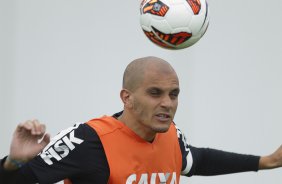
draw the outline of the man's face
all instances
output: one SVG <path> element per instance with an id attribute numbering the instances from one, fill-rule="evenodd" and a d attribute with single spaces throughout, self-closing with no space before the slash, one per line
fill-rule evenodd
<path id="1" fill-rule="evenodd" d="M 176 112 L 177 107 L 178 103 L 179 85 L 178 78 L 174 71 L 165 73 L 159 73 L 146 71 L 143 79 L 138 88 L 131 94 L 132 102 L 132 111 L 135 119 L 140 129 L 148 134 L 152 134 L 164 132 L 168 130 Z"/>

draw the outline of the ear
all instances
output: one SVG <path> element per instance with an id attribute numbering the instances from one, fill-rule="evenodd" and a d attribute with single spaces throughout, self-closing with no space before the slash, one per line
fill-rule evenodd
<path id="1" fill-rule="evenodd" d="M 120 93 L 120 97 L 124 105 L 124 107 L 130 108 L 132 106 L 131 97 L 131 92 L 126 89 L 122 89 Z"/>

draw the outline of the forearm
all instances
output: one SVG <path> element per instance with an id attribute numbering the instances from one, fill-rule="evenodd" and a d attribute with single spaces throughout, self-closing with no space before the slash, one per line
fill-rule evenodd
<path id="1" fill-rule="evenodd" d="M 34 174 L 30 168 L 28 167 L 30 166 L 25 165 L 21 168 L 19 169 L 12 165 L 9 165 L 9 164 L 10 163 L 6 162 L 7 157 L 3 158 L 5 159 L 0 160 L 0 183 L 10 184 L 20 184 L 18 183 L 25 184 L 30 184 L 38 182 Z M 4 166 L 5 163 L 8 164 L 6 167 L 5 168 Z M 6 168 L 7 167 L 8 166 L 8 168 Z"/>
<path id="2" fill-rule="evenodd" d="M 11 156 L 7 156 L 4 160 L 3 158 L 3 169 L 5 169 L 7 171 L 13 171 L 18 169 L 24 165 L 24 164 L 28 162 L 27 160 L 16 160 L 12 158 L 9 157 Z"/>
<path id="3" fill-rule="evenodd" d="M 259 168 L 259 163 L 260 157 L 257 156 L 240 154 L 218 150 L 206 148 L 200 148 L 190 147 L 191 150 L 193 158 L 193 167 L 192 167 L 194 176 L 195 175 L 203 175 L 205 176 L 218 175 L 236 173 L 240 172 L 253 171 L 257 171 Z"/>

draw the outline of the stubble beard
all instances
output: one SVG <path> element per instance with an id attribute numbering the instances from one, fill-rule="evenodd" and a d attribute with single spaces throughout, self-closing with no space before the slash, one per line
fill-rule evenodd
<path id="1" fill-rule="evenodd" d="M 155 115 L 152 113 L 147 113 L 145 109 L 144 111 L 144 108 L 139 108 L 142 107 L 143 107 L 142 104 L 135 100 L 133 104 L 133 110 L 137 118 L 137 122 L 141 124 L 149 130 L 155 133 L 164 133 L 168 131 L 170 126 L 171 122 L 166 123 L 158 122 L 156 122 L 158 121 L 153 119 L 156 117 L 151 117 Z M 151 116 L 149 115 L 147 114 L 151 114 Z M 151 122 L 148 122 L 149 121 Z M 163 125 L 164 124 L 166 125 Z"/>

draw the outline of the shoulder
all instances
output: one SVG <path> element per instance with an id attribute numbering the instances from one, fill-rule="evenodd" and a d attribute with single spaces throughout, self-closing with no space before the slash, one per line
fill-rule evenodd
<path id="1" fill-rule="evenodd" d="M 80 149 L 90 144 L 91 143 L 95 142 L 99 143 L 100 142 L 99 137 L 98 137 L 96 132 L 86 124 L 84 123 L 77 123 L 72 126 L 63 130 L 53 137 L 50 142 L 42 151 L 39 155 L 48 165 L 52 165 L 54 161 L 55 160 L 59 161 L 64 158 L 71 154 L 74 150 Z"/>
<path id="2" fill-rule="evenodd" d="M 87 124 L 87 125 L 96 131 L 99 136 L 101 136 L 107 134 L 108 134 L 124 127 L 124 124 L 123 124 L 115 118 L 111 116 L 103 116 L 100 118 L 96 118 L 91 120 L 85 123 Z"/>
<path id="3" fill-rule="evenodd" d="M 174 128 L 175 126 L 177 136 L 178 138 L 181 149 L 183 149 L 187 151 L 189 150 L 189 145 L 187 141 L 186 137 L 179 127 L 178 128 L 174 122 L 173 123 Z"/>
<path id="4" fill-rule="evenodd" d="M 182 129 L 178 128 L 174 123 L 175 129 L 176 127 L 176 132 L 178 139 L 179 144 L 182 155 L 182 170 L 181 174 L 184 175 L 190 175 L 191 170 L 193 163 L 193 159 L 192 154 L 190 150 L 191 146 L 189 145 L 185 135 L 184 134 L 181 130 Z"/>

